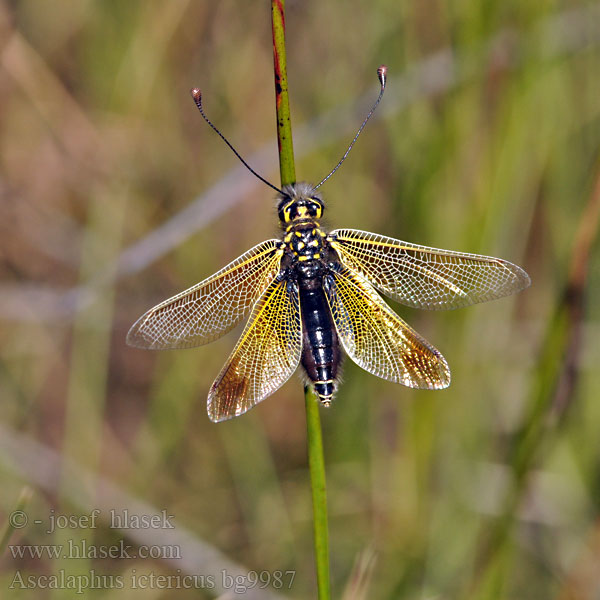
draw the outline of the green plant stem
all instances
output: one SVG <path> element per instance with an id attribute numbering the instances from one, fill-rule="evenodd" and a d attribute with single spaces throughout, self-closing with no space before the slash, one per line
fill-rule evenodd
<path id="1" fill-rule="evenodd" d="M 308 459 L 311 483 L 313 510 L 315 560 L 317 576 L 318 596 L 319 600 L 330 600 L 328 525 L 324 458 L 318 402 L 310 389 L 305 387 L 305 403 L 306 407 Z M 292 137 L 286 65 L 285 32 L 285 0 L 271 0 L 273 41 L 278 143 L 281 181 L 282 186 L 296 182 Z"/>
<path id="2" fill-rule="evenodd" d="M 311 480 L 315 558 L 317 574 L 318 596 L 319 600 L 328 600 L 330 596 L 329 571 L 329 549 L 328 524 L 325 469 L 319 410 L 319 405 L 315 396 L 311 389 L 306 385 L 305 390 L 305 399 L 307 423 L 307 438 L 309 467 Z"/>

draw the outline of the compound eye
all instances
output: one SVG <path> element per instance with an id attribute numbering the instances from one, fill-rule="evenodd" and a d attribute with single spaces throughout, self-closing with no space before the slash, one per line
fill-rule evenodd
<path id="1" fill-rule="evenodd" d="M 322 206 L 320 202 L 314 201 L 315 202 L 311 202 L 308 206 L 308 211 L 311 217 L 317 218 L 318 219 L 321 217 L 322 213 Z"/>
<path id="2" fill-rule="evenodd" d="M 279 213 L 279 217 L 282 222 L 289 223 L 292 221 L 295 216 L 295 202 L 289 202 L 281 207 L 280 206 Z"/>

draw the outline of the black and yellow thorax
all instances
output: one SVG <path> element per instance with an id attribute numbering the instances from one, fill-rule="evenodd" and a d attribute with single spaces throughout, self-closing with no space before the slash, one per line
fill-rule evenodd
<path id="1" fill-rule="evenodd" d="M 285 194 L 280 199 L 278 209 L 281 225 L 285 232 L 283 238 L 286 252 L 293 257 L 294 262 L 303 263 L 322 259 L 326 233 L 321 229 L 320 222 L 324 209 L 324 205 L 320 196 L 313 192 L 313 186 L 305 183 L 298 183 L 291 186 L 286 186 L 284 190 Z"/>

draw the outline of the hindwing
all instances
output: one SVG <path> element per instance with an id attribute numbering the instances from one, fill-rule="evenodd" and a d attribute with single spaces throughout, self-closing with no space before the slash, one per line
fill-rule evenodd
<path id="1" fill-rule="evenodd" d="M 297 284 L 284 280 L 275 280 L 269 286 L 254 307 L 252 314 L 232 354 L 211 387 L 207 403 L 209 417 L 215 422 L 224 420 L 242 414 L 274 392 L 286 382 L 296 369 L 300 361 L 302 349 L 302 328 Z"/>
<path id="2" fill-rule="evenodd" d="M 339 271 L 332 271 L 325 277 L 324 286 L 338 335 L 346 354 L 363 369 L 381 378 L 415 388 L 428 389 L 441 389 L 450 385 L 450 370 L 443 356 L 432 346 L 393 312 L 363 276 L 344 267 Z"/>

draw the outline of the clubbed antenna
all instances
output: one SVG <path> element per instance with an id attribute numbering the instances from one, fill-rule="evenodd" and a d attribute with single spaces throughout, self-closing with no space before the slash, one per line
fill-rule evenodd
<path id="1" fill-rule="evenodd" d="M 332 171 L 313 188 L 313 191 L 319 188 L 324 183 L 337 171 L 349 154 L 356 141 L 377 107 L 382 98 L 385 89 L 387 72 L 387 66 L 382 65 L 377 69 L 377 73 L 381 86 L 380 92 L 378 97 L 356 134 L 345 153 Z"/>
<path id="2" fill-rule="evenodd" d="M 204 119 L 210 126 L 221 138 L 233 152 L 236 156 L 249 171 L 260 180 L 267 185 L 282 195 L 286 195 L 281 190 L 272 184 L 260 175 L 253 169 L 247 163 L 235 149 L 232 145 L 213 123 L 208 119 L 203 110 L 201 90 L 197 88 L 192 88 L 191 94 L 198 109 Z"/>

